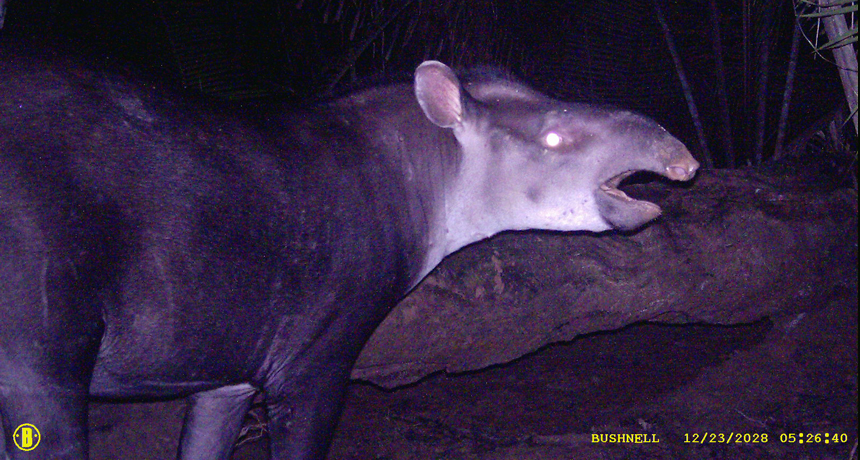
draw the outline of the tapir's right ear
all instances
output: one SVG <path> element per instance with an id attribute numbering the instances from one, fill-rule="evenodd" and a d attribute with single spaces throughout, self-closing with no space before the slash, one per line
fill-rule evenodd
<path id="1" fill-rule="evenodd" d="M 438 61 L 424 61 L 415 71 L 415 91 L 416 97 L 423 111 L 428 119 L 435 124 L 444 128 L 453 128 L 461 124 L 463 116 L 463 106 L 461 94 L 461 87 L 459 81 L 450 68 Z"/>

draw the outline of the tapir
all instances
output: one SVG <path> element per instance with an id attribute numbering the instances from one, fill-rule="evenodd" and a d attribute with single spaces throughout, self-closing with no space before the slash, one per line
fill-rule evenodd
<path id="1" fill-rule="evenodd" d="M 699 165 L 682 143 L 651 119 L 623 110 L 555 100 L 499 72 L 455 72 L 441 62 L 427 61 L 416 68 L 413 82 L 376 85 L 316 104 L 216 102 L 181 94 L 118 72 L 56 56 L 34 58 L 0 52 L 0 415 L 4 434 L 0 457 L 14 459 L 84 459 L 88 457 L 87 409 L 91 397 L 113 399 L 190 398 L 177 453 L 179 459 L 228 459 L 252 400 L 259 396 L 267 411 L 272 459 L 324 459 L 339 414 L 350 371 L 364 343 L 388 312 L 448 254 L 501 231 L 531 229 L 578 231 L 634 230 L 659 216 L 659 206 L 629 197 L 617 187 L 633 172 L 650 171 L 674 180 L 690 180 Z M 38 446 L 29 451 L 19 448 L 23 423 L 39 429 Z"/>

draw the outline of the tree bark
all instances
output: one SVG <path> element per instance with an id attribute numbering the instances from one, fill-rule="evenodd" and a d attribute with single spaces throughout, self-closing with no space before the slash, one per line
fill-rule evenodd
<path id="1" fill-rule="evenodd" d="M 823 180 L 800 180 L 791 175 L 765 175 L 745 169 L 701 171 L 692 187 L 686 188 L 660 182 L 626 186 L 628 194 L 660 204 L 664 217 L 634 234 L 565 234 L 541 232 L 506 233 L 467 248 L 445 259 L 422 284 L 390 313 L 366 346 L 351 376 L 387 387 L 410 383 L 437 371 L 464 372 L 511 361 L 551 343 L 572 340 L 580 335 L 619 328 L 637 322 L 732 324 L 752 322 L 766 316 L 814 310 L 824 307 L 834 295 L 857 289 L 857 196 L 851 189 L 822 190 Z"/>
<path id="2" fill-rule="evenodd" d="M 857 79 L 858 65 L 854 45 L 849 43 L 832 49 L 844 91 L 852 116 L 856 135 L 858 128 L 858 94 Z M 842 13 L 822 18 L 828 38 L 831 42 L 848 33 L 848 28 L 845 17 Z M 836 6 L 830 6 L 837 2 L 833 0 L 821 0 L 821 11 L 825 12 L 836 9 Z"/>

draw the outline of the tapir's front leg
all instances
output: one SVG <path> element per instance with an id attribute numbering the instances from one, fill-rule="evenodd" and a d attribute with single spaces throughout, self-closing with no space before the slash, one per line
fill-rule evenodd
<path id="1" fill-rule="evenodd" d="M 320 460 L 324 458 L 342 409 L 343 401 L 351 370 L 363 346 L 384 315 L 368 315 L 355 301 L 338 303 L 350 306 L 350 312 L 344 314 L 336 307 L 329 307 L 331 312 L 315 324 L 312 340 L 306 340 L 298 350 L 282 350 L 271 362 L 268 381 L 264 387 L 269 423 L 272 460 Z M 378 309 L 372 304 L 369 309 Z"/>
<path id="2" fill-rule="evenodd" d="M 0 303 L 1 318 L 0 323 L 0 417 L 5 438 L 0 441 L 0 459 L 87 459 L 87 402 L 90 380 L 103 328 L 97 309 L 84 292 L 78 288 L 74 271 L 67 259 L 57 259 L 33 248 L 40 241 L 35 237 L 27 241 L 13 231 L 1 236 L 21 244 L 0 246 Z M 19 427 L 29 423 L 33 428 Z"/>
<path id="3" fill-rule="evenodd" d="M 352 363 L 311 370 L 303 378 L 295 379 L 289 384 L 294 387 L 279 394 L 267 393 L 267 406 L 271 444 L 272 459 L 283 460 L 319 460 L 324 458 L 342 409 L 343 400 Z"/>

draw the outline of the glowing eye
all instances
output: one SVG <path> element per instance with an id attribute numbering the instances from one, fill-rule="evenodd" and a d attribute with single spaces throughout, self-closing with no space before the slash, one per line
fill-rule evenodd
<path id="1" fill-rule="evenodd" d="M 549 132 L 545 137 L 545 144 L 550 147 L 554 147 L 558 146 L 561 142 L 561 137 L 557 134 L 553 132 Z"/>

